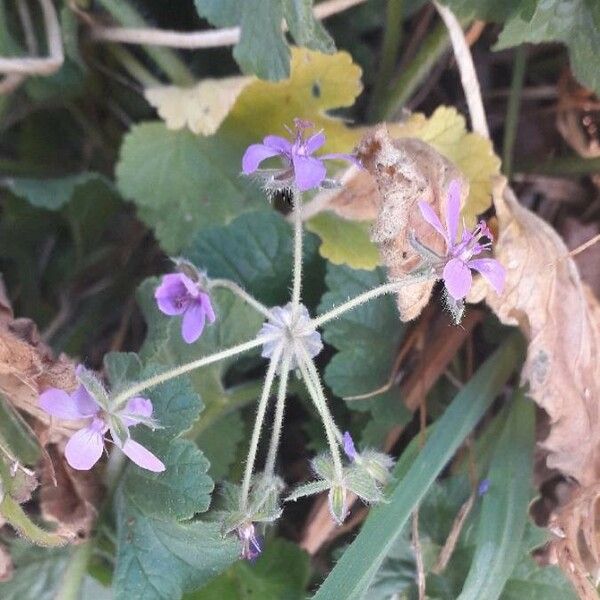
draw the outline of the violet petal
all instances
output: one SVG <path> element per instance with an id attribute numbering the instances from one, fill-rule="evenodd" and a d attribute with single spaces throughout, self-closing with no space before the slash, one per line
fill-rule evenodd
<path id="1" fill-rule="evenodd" d="M 295 154 L 293 158 L 293 164 L 296 183 L 300 191 L 306 191 L 310 189 L 318 187 L 326 176 L 326 169 L 321 160 L 315 158 L 302 156 Z"/>
<path id="2" fill-rule="evenodd" d="M 201 291 L 199 298 L 201 302 L 205 312 L 206 318 L 211 324 L 216 320 L 216 316 L 212 305 L 211 300 L 209 295 Z"/>
<path id="3" fill-rule="evenodd" d="M 148 399 L 141 397 L 135 397 L 128 400 L 124 408 L 117 413 L 127 427 L 135 426 L 143 420 L 151 418 L 153 410 L 152 402 Z"/>
<path id="4" fill-rule="evenodd" d="M 452 180 L 449 185 L 446 212 L 446 219 L 450 245 L 456 244 L 461 206 L 461 193 L 460 182 L 457 180 Z"/>
<path id="5" fill-rule="evenodd" d="M 83 386 L 79 386 L 76 392 L 70 395 L 63 390 L 56 388 L 50 388 L 41 394 L 39 400 L 39 405 L 45 412 L 54 417 L 69 420 L 76 420 L 92 416 L 100 409 L 92 399 L 91 404 L 87 401 L 91 398 L 86 391 L 80 392 Z M 87 396 L 84 401 L 80 401 L 85 395 Z"/>
<path id="6" fill-rule="evenodd" d="M 311 155 L 324 145 L 326 138 L 322 132 L 318 132 L 309 137 L 303 145 L 304 149 L 306 155 Z"/>
<path id="7" fill-rule="evenodd" d="M 286 156 L 291 159 L 292 149 L 292 143 L 287 139 L 283 137 L 275 135 L 267 135 L 263 140 L 263 145 L 273 150 L 278 154 Z"/>
<path id="8" fill-rule="evenodd" d="M 343 435 L 343 448 L 346 455 L 350 460 L 355 460 L 357 453 L 354 442 L 350 434 L 347 430 Z"/>
<path id="9" fill-rule="evenodd" d="M 479 272 L 493 287 L 497 294 L 501 294 L 504 288 L 506 273 L 504 266 L 497 260 L 490 258 L 483 258 L 481 259 L 472 259 L 467 263 L 469 267 Z"/>
<path id="10" fill-rule="evenodd" d="M 123 453 L 127 456 L 136 464 L 140 467 L 153 472 L 163 472 L 166 468 L 163 462 L 151 452 L 143 446 L 134 440 L 130 438 L 123 444 L 122 449 Z"/>
<path id="11" fill-rule="evenodd" d="M 163 276 L 162 281 L 155 291 L 155 297 L 159 310 L 165 314 L 170 316 L 179 315 L 185 312 L 187 305 L 182 299 L 189 295 L 187 288 L 184 282 L 181 278 L 182 274 L 177 273 L 169 274 Z"/>
<path id="12" fill-rule="evenodd" d="M 442 235 L 446 242 L 448 248 L 449 250 L 450 244 L 447 232 L 443 226 L 439 218 L 433 209 L 430 204 L 424 201 L 419 201 L 418 206 L 422 215 L 426 222 L 430 224 L 436 231 Z"/>
<path id="13" fill-rule="evenodd" d="M 205 323 L 206 315 L 204 306 L 199 302 L 191 305 L 185 313 L 182 322 L 182 336 L 185 342 L 189 344 L 193 343 L 201 336 Z"/>
<path id="14" fill-rule="evenodd" d="M 247 149 L 244 154 L 242 161 L 242 170 L 245 175 L 253 174 L 258 168 L 261 162 L 269 158 L 279 155 L 280 152 L 263 144 L 252 144 Z"/>
<path id="15" fill-rule="evenodd" d="M 76 432 L 68 441 L 65 448 L 65 457 L 69 465 L 76 470 L 89 470 L 97 463 L 102 454 L 104 446 L 103 434 L 104 424 L 100 419 L 95 419 L 90 425 Z"/>
<path id="16" fill-rule="evenodd" d="M 449 261 L 444 268 L 443 273 L 443 278 L 447 291 L 455 300 L 459 300 L 465 297 L 471 288 L 472 282 L 472 276 L 469 268 L 461 259 L 455 258 Z"/>

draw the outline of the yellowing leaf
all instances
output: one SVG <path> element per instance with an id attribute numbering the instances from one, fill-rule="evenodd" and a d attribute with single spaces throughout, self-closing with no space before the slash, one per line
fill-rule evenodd
<path id="1" fill-rule="evenodd" d="M 177 130 L 187 126 L 193 133 L 206 136 L 214 134 L 228 114 L 241 92 L 253 81 L 253 77 L 232 77 L 220 79 L 204 79 L 194 86 L 186 88 L 175 86 L 162 86 L 147 88 L 144 94 L 149 103 L 156 108 L 159 115 L 165 122 L 168 129 Z"/>
<path id="2" fill-rule="evenodd" d="M 380 261 L 378 249 L 370 240 L 369 233 L 370 227 L 369 223 L 348 221 L 329 212 L 322 212 L 308 221 L 305 228 L 318 235 L 322 241 L 319 251 L 322 256 L 334 264 L 345 264 L 355 269 L 372 270 L 378 266 Z"/>
<path id="3" fill-rule="evenodd" d="M 500 160 L 494 153 L 491 141 L 477 134 L 467 132 L 465 118 L 453 107 L 439 106 L 429 118 L 421 113 L 415 113 L 407 121 L 397 124 L 387 124 L 391 137 L 415 137 L 428 143 L 449 160 L 460 170 L 470 184 L 469 193 L 461 214 L 466 220 L 468 225 L 474 224 L 478 215 L 486 211 L 492 205 L 492 176 L 499 173 Z"/>
<path id="4" fill-rule="evenodd" d="M 360 136 L 360 131 L 349 129 L 343 120 L 326 115 L 327 110 L 352 105 L 362 90 L 360 67 L 353 63 L 350 55 L 344 51 L 330 55 L 294 47 L 292 54 L 290 78 L 279 82 L 256 80 L 243 90 L 233 108 L 225 125 L 235 124 L 239 131 L 245 131 L 259 138 L 269 133 L 287 135 L 284 125 L 291 125 L 293 118 L 298 117 L 314 122 L 317 128 L 323 128 L 327 137 L 326 151 L 351 151 Z"/>

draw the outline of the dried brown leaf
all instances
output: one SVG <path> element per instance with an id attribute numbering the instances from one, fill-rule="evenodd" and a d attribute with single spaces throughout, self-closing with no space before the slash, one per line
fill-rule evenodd
<path id="1" fill-rule="evenodd" d="M 487 301 L 503 323 L 520 327 L 529 343 L 522 377 L 530 386 L 529 394 L 549 415 L 550 433 L 540 444 L 548 453 L 547 466 L 575 479 L 584 487 L 597 482 L 600 474 L 600 404 L 600 363 L 596 360 L 600 349 L 600 323 L 598 302 L 582 283 L 574 261 L 567 257 L 568 251 L 563 241 L 551 226 L 520 204 L 503 178 L 499 178 L 494 198 L 500 233 L 495 248 L 496 258 L 507 268 L 507 279 L 503 294 L 499 296 L 492 292 L 487 295 Z M 485 283 L 479 280 L 478 285 L 485 288 Z M 475 290 L 470 299 L 477 299 Z"/>
<path id="2" fill-rule="evenodd" d="M 391 281 L 412 272 L 423 260 L 410 243 L 410 235 L 414 235 L 421 243 L 441 254 L 445 251 L 443 239 L 423 219 L 417 205 L 420 200 L 430 203 L 439 214 L 445 215 L 448 183 L 453 179 L 462 180 L 462 194 L 467 195 L 468 188 L 455 166 L 425 142 L 413 138 L 392 139 L 386 127 L 380 126 L 365 136 L 359 147 L 359 157 L 376 182 L 381 199 L 371 238 L 378 244 Z M 404 287 L 397 295 L 397 303 L 402 320 L 410 320 L 418 316 L 429 299 L 434 281 Z"/>
<path id="3" fill-rule="evenodd" d="M 76 541 L 83 541 L 89 538 L 98 513 L 98 506 L 102 497 L 102 486 L 99 479 L 97 470 L 85 471 L 78 471 L 71 468 L 64 458 L 64 444 L 57 445 L 53 444 L 47 448 L 54 467 L 54 475 L 47 463 L 42 466 L 41 474 L 40 509 L 44 520 L 58 524 L 58 531 L 73 534 Z M 53 481 L 53 474 L 56 478 L 56 485 Z"/>

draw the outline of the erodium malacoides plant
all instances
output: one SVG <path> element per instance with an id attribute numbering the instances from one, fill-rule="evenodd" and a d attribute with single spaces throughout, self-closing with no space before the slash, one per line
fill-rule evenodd
<path id="1" fill-rule="evenodd" d="M 352 154 L 329 154 L 314 156 L 326 141 L 323 131 L 310 134 L 313 124 L 296 118 L 290 140 L 272 134 L 247 149 L 242 160 L 243 175 L 257 177 L 268 195 L 284 190 L 291 199 L 294 234 L 294 255 L 291 299 L 285 306 L 267 307 L 230 280 L 210 280 L 198 267 L 183 259 L 174 259 L 178 271 L 165 275 L 154 294 L 158 307 L 165 314 L 181 320 L 181 334 L 185 342 L 192 344 L 200 337 L 204 328 L 218 318 L 211 304 L 211 289 L 227 287 L 264 316 L 265 322 L 254 339 L 158 374 L 116 394 L 111 394 L 94 375 L 83 367 L 77 368 L 78 388 L 72 395 L 57 389 L 46 390 L 40 397 L 40 407 L 57 419 L 83 419 L 85 424 L 70 438 L 65 450 L 66 461 L 75 469 L 88 470 L 101 458 L 106 440 L 111 442 L 141 468 L 159 472 L 165 469 L 161 459 L 132 439 L 129 429 L 136 426 L 161 427 L 152 417 L 152 403 L 141 395 L 145 390 L 215 362 L 259 348 L 267 362 L 266 374 L 256 413 L 241 484 L 226 486 L 227 511 L 223 515 L 223 534 L 236 534 L 241 544 L 241 557 L 254 559 L 261 551 L 257 528 L 276 520 L 282 512 L 282 503 L 327 491 L 331 517 L 340 525 L 348 514 L 348 494 L 353 493 L 367 504 L 382 502 L 393 459 L 372 449 L 357 450 L 350 434 L 341 432 L 333 418 L 315 360 L 323 347 L 319 328 L 328 322 L 382 295 L 397 292 L 400 288 L 428 280 L 442 279 L 446 290 L 447 304 L 457 322 L 461 318 L 464 301 L 472 282 L 471 268 L 481 273 L 499 293 L 504 283 L 504 268 L 490 257 L 475 258 L 491 248 L 491 234 L 483 222 L 470 232 L 464 226 L 459 239 L 460 190 L 458 181 L 451 181 L 444 226 L 429 204 L 420 203 L 421 216 L 446 240 L 446 253 L 441 257 L 413 238 L 413 245 L 422 258 L 421 264 L 408 275 L 371 289 L 320 315 L 312 316 L 302 301 L 302 225 L 303 193 L 336 184 L 327 175 L 325 160 L 342 160 L 360 165 Z M 301 379 L 321 419 L 329 451 L 312 459 L 314 479 L 285 495 L 285 484 L 274 470 L 282 429 L 290 373 Z M 276 401 L 266 462 L 261 473 L 255 470 L 258 447 L 265 429 L 265 414 L 274 387 Z M 261 164 L 267 159 L 279 159 L 279 168 L 261 169 Z"/>

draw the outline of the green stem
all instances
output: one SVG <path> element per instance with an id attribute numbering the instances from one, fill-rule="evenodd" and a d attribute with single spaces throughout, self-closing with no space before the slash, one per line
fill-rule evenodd
<path id="1" fill-rule="evenodd" d="M 208 289 L 217 288 L 224 288 L 228 289 L 238 296 L 257 311 L 264 315 L 268 319 L 272 318 L 272 313 L 267 306 L 264 305 L 243 289 L 243 288 L 232 281 L 225 279 L 216 279 L 212 280 L 209 280 Z"/>
<path id="2" fill-rule="evenodd" d="M 58 590 L 54 596 L 55 600 L 78 600 L 80 596 L 80 591 L 93 550 L 93 540 L 89 540 L 77 547 L 71 556 L 68 563 Z"/>
<path id="3" fill-rule="evenodd" d="M 516 48 L 511 85 L 504 131 L 503 156 L 503 167 L 504 173 L 509 180 L 512 175 L 513 153 L 518 125 L 520 105 L 526 67 L 526 48 L 524 44 Z"/>
<path id="4" fill-rule="evenodd" d="M 376 114 L 377 119 L 390 119 L 401 109 L 430 74 L 433 67 L 450 47 L 449 37 L 445 25 L 441 22 L 428 34 L 416 55 L 409 65 L 395 81 L 390 84 L 388 91 L 383 97 Z"/>
<path id="5" fill-rule="evenodd" d="M 382 44 L 380 65 L 369 108 L 369 120 L 373 121 L 377 120 L 379 105 L 383 95 L 388 85 L 395 67 L 402 38 L 402 23 L 404 14 L 403 5 L 403 0 L 388 0 L 386 10 L 386 14 L 384 36 Z"/>
<path id="6" fill-rule="evenodd" d="M 338 438 L 341 442 L 341 435 L 335 423 L 327 405 L 316 367 L 305 349 L 300 343 L 296 345 L 297 352 L 296 353 L 301 373 L 308 392 L 321 418 L 324 427 L 327 440 L 334 466 L 336 478 L 340 483 L 343 478 L 343 470 L 341 456 L 338 445 Z"/>
<path id="7" fill-rule="evenodd" d="M 302 235 L 303 231 L 302 218 L 302 199 L 301 194 L 295 190 L 293 192 L 293 212 L 294 234 L 293 276 L 292 299 L 292 317 L 294 316 L 300 303 L 302 276 Z"/>
<path id="8" fill-rule="evenodd" d="M 132 77 L 144 87 L 153 87 L 161 85 L 161 81 L 152 75 L 148 69 L 126 49 L 118 45 L 109 46 L 111 53 L 120 64 L 129 74 Z"/>
<path id="9" fill-rule="evenodd" d="M 145 51 L 160 68 L 170 79 L 174 84 L 181 85 L 190 85 L 194 83 L 195 79 L 192 73 L 174 51 L 167 48 L 159 47 L 144 46 Z M 130 4 L 123 0 L 99 0 L 99 4 L 115 18 L 119 22 L 126 27 L 138 27 L 143 28 L 148 26 L 144 20 Z"/>
<path id="10" fill-rule="evenodd" d="M 267 478 L 273 476 L 277 453 L 279 446 L 283 422 L 287 389 L 287 385 L 289 377 L 289 370 L 291 358 L 290 352 L 285 352 L 281 365 L 281 370 L 274 422 L 272 430 L 272 434 L 265 469 L 265 474 Z"/>
<path id="11" fill-rule="evenodd" d="M 315 329 L 332 320 L 337 318 L 347 312 L 380 296 L 390 293 L 394 293 L 406 286 L 422 282 L 433 278 L 434 274 L 431 269 L 426 269 L 415 272 L 406 276 L 400 280 L 386 283 L 361 294 L 311 320 L 311 324 Z"/>
<path id="12" fill-rule="evenodd" d="M 533 173 L 543 175 L 583 175 L 600 172 L 600 158 L 594 158 L 588 159 L 577 156 L 561 157 L 553 158 L 543 162 L 533 161 L 527 161 L 518 165 L 516 169 L 518 172 Z"/>
<path id="13" fill-rule="evenodd" d="M 257 414 L 251 439 L 241 491 L 240 498 L 240 510 L 243 512 L 247 510 L 252 475 L 254 471 L 254 466 L 267 406 L 276 371 L 284 348 L 280 344 L 274 351 L 268 367 L 261 396 L 257 410 Z"/>
<path id="14" fill-rule="evenodd" d="M 210 355 L 173 368 L 138 383 L 125 390 L 116 396 L 113 400 L 113 406 L 118 407 L 129 399 L 146 390 L 161 384 L 194 370 L 253 349 L 272 339 L 267 336 L 263 336 Z"/>

